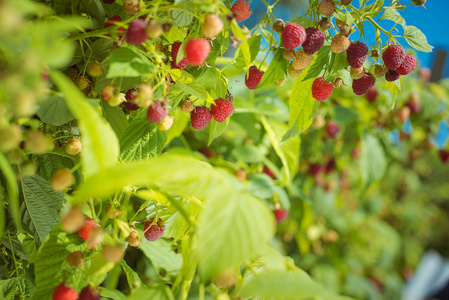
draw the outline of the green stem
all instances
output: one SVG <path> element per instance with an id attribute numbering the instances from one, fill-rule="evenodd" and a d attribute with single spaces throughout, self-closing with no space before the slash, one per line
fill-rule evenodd
<path id="1" fill-rule="evenodd" d="M 374 21 L 371 17 L 367 16 L 366 17 L 366 18 L 372 25 L 385 34 L 391 39 L 392 39 L 396 41 L 394 37 L 389 33 L 391 32 L 389 32 L 384 29 Z"/>
<path id="2" fill-rule="evenodd" d="M 15 274 L 16 272 L 18 278 L 19 276 L 20 278 L 18 265 L 17 263 L 14 252 L 14 247 L 13 249 L 10 233 L 8 230 L 8 237 L 12 255 L 15 269 Z M 20 294 L 19 296 L 21 300 L 22 298 L 23 300 L 24 291 L 22 289 L 22 284 L 19 284 Z"/>

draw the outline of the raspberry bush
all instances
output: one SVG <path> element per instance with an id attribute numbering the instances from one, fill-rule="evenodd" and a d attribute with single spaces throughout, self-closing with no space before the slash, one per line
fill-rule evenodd
<path id="1" fill-rule="evenodd" d="M 432 51 L 423 33 L 399 15 L 404 6 L 398 1 L 362 1 L 357 6 L 349 1 L 311 0 L 305 13 L 290 20 L 281 20 L 266 1 L 166 1 L 126 0 L 58 1 L 0 0 L 0 80 L 0 299 L 118 299 L 133 298 L 184 299 L 272 299 L 361 299 L 384 292 L 397 300 L 404 279 L 418 263 L 418 256 L 404 250 L 408 247 L 420 253 L 437 239 L 447 240 L 447 222 L 437 204 L 444 201 L 438 191 L 444 188 L 449 150 L 432 142 L 438 134 L 438 123 L 447 119 L 448 82 L 430 84 L 413 51 Z M 375 42 L 360 39 L 368 29 L 377 33 Z M 394 21 L 393 28 L 383 29 L 379 20 Z M 267 7 L 263 17 L 257 15 L 256 5 Z M 423 214 L 412 222 L 405 212 Z M 393 34 L 395 27 L 403 27 L 403 34 Z M 424 226 L 431 222 L 437 233 Z M 420 196 L 420 188 L 432 197 Z M 426 1 L 412 1 L 417 6 Z"/>

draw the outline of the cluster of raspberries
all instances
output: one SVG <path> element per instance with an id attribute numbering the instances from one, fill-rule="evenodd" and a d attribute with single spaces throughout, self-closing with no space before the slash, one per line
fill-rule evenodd
<path id="1" fill-rule="evenodd" d="M 224 122 L 228 117 L 232 115 L 234 108 L 232 102 L 229 100 L 221 98 L 217 98 L 211 106 L 210 109 L 205 106 L 195 106 L 190 99 L 186 99 L 181 103 L 180 108 L 183 112 L 190 114 L 190 118 L 192 127 L 197 130 L 203 129 L 208 124 L 211 122 L 212 118 L 217 122 Z"/>

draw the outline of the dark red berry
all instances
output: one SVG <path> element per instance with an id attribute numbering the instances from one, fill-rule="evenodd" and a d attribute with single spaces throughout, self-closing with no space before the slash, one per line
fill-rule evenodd
<path id="1" fill-rule="evenodd" d="M 407 53 L 406 53 L 403 61 L 401 65 L 395 71 L 401 75 L 406 75 L 413 71 L 416 67 L 417 63 L 416 64 L 416 59 L 414 55 Z"/>
<path id="2" fill-rule="evenodd" d="M 271 169 L 270 169 L 266 166 L 264 166 L 262 172 L 263 173 L 269 176 L 273 179 L 276 179 L 276 177 L 274 173 L 273 173 Z"/>
<path id="3" fill-rule="evenodd" d="M 361 95 L 366 93 L 370 89 L 374 86 L 375 82 L 375 78 L 372 74 L 368 73 L 363 75 L 360 79 L 353 80 L 352 86 L 353 92 L 357 95 Z"/>
<path id="4" fill-rule="evenodd" d="M 332 172 L 336 169 L 336 160 L 333 158 L 331 158 L 327 163 L 325 167 L 325 173 L 328 174 Z"/>
<path id="5" fill-rule="evenodd" d="M 414 114 L 418 114 L 420 111 L 420 104 L 419 102 L 407 101 L 405 104 L 405 106 L 409 108 L 411 113 Z"/>
<path id="6" fill-rule="evenodd" d="M 367 46 L 364 44 L 360 42 L 355 42 L 350 45 L 346 51 L 347 53 L 347 60 L 350 66 L 354 68 L 360 68 L 363 64 L 367 57 L 369 51 Z"/>
<path id="7" fill-rule="evenodd" d="M 257 67 L 253 66 L 252 65 L 249 69 L 249 71 L 247 76 L 245 79 L 245 85 L 250 89 L 255 89 L 259 83 L 264 73 L 264 72 L 257 69 Z"/>
<path id="8" fill-rule="evenodd" d="M 325 40 L 325 37 L 324 32 L 316 28 L 310 27 L 309 27 L 305 29 L 307 35 L 306 39 L 302 45 L 302 47 L 305 53 L 309 54 L 313 54 L 319 50 L 323 45 Z"/>
<path id="9" fill-rule="evenodd" d="M 399 79 L 400 75 L 396 71 L 392 70 L 388 70 L 386 74 L 385 73 L 385 78 L 386 80 L 391 82 L 396 80 Z"/>
<path id="10" fill-rule="evenodd" d="M 144 42 L 148 39 L 146 32 L 147 23 L 143 20 L 139 19 L 134 19 L 130 24 L 127 32 L 126 37 L 127 42 L 131 44 L 138 45 Z"/>
<path id="11" fill-rule="evenodd" d="M 182 44 L 181 42 L 175 42 L 172 44 L 172 48 L 171 55 L 172 59 L 171 66 L 172 68 L 183 69 L 188 65 L 188 61 L 187 58 L 184 57 L 179 63 L 176 63 L 176 59 L 178 54 L 179 49 Z"/>
<path id="12" fill-rule="evenodd" d="M 307 36 L 306 32 L 302 26 L 295 23 L 288 23 L 284 28 L 284 29 L 282 33 L 282 41 L 284 48 L 288 50 L 290 49 L 294 49 L 298 47 L 305 42 Z"/>
<path id="13" fill-rule="evenodd" d="M 391 45 L 387 47 L 387 48 L 382 54 L 382 58 L 386 67 L 390 70 L 395 70 L 400 67 L 405 57 L 406 52 L 404 50 L 401 46 L 397 45 Z"/>
<path id="14" fill-rule="evenodd" d="M 369 103 L 372 103 L 376 101 L 378 94 L 378 92 L 376 88 L 372 87 L 371 90 L 370 88 L 366 94 L 366 97 Z"/>
<path id="15" fill-rule="evenodd" d="M 289 212 L 287 210 L 279 209 L 281 208 L 274 210 L 274 215 L 277 223 L 278 223 L 284 220 L 289 216 Z"/>
<path id="16" fill-rule="evenodd" d="M 104 28 L 107 28 L 115 25 L 115 22 L 121 22 L 122 20 L 121 16 L 115 15 L 113 16 L 107 20 L 105 24 L 104 23 Z M 120 36 L 122 35 L 125 30 L 123 27 L 119 27 L 117 30 L 117 34 Z M 109 35 L 108 33 L 107 36 L 111 37 L 110 33 Z"/>
<path id="17" fill-rule="evenodd" d="M 95 288 L 89 285 L 82 289 L 79 296 L 79 300 L 101 300 L 101 298 L 98 292 L 98 289 Z"/>
<path id="18" fill-rule="evenodd" d="M 339 127 L 337 123 L 333 121 L 329 121 L 326 125 L 326 131 L 327 135 L 331 138 L 335 138 L 335 137 L 339 131 Z"/>
<path id="19" fill-rule="evenodd" d="M 212 119 L 212 115 L 209 109 L 203 106 L 198 106 L 192 111 L 190 115 L 191 119 L 191 124 L 193 128 L 199 130 L 199 129 L 203 129 Z"/>
<path id="20" fill-rule="evenodd" d="M 447 150 L 442 149 L 440 150 L 439 151 L 439 155 L 442 162 L 446 164 L 447 163 L 449 163 L 449 151 Z"/>
<path id="21" fill-rule="evenodd" d="M 148 122 L 152 123 L 156 123 L 162 121 L 167 115 L 167 110 L 166 108 L 162 106 L 161 102 L 157 101 L 154 101 L 152 105 L 148 107 L 147 116 Z"/>
<path id="22" fill-rule="evenodd" d="M 165 224 L 163 220 L 159 218 L 157 222 L 151 226 L 152 222 L 153 224 L 154 218 L 152 218 L 144 223 L 144 232 L 145 238 L 149 241 L 154 241 L 160 238 L 163 234 L 165 230 Z"/>
<path id="23" fill-rule="evenodd" d="M 129 110 L 132 111 L 139 109 L 140 107 L 136 104 L 135 103 L 134 99 L 135 99 L 138 93 L 136 89 L 130 89 L 126 92 L 125 96 L 126 102 L 124 102 L 125 107 Z"/>
<path id="24" fill-rule="evenodd" d="M 315 177 L 319 175 L 324 173 L 325 171 L 325 167 L 316 163 L 311 163 L 309 166 L 308 174 L 313 177 Z"/>
<path id="25" fill-rule="evenodd" d="M 211 104 L 211 112 L 215 121 L 220 122 L 221 122 L 225 121 L 227 117 L 231 115 L 233 111 L 233 106 L 231 101 L 225 100 L 221 98 L 215 100 L 215 104 Z"/>

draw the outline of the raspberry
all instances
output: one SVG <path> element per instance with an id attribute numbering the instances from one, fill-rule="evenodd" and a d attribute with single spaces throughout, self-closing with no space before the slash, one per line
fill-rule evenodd
<path id="1" fill-rule="evenodd" d="M 78 234 L 84 241 L 88 241 L 90 238 L 92 230 L 96 229 L 98 226 L 97 222 L 91 219 L 87 219 L 83 226 L 78 230 Z"/>
<path id="2" fill-rule="evenodd" d="M 378 95 L 377 89 L 373 87 L 371 89 L 370 88 L 366 94 L 366 97 L 369 103 L 371 103 L 375 102 Z"/>
<path id="3" fill-rule="evenodd" d="M 305 42 L 307 36 L 306 32 L 303 27 L 295 23 L 290 23 L 285 26 L 285 27 L 282 33 L 282 41 L 284 48 L 288 50 L 290 49 L 294 49 L 298 47 Z"/>
<path id="4" fill-rule="evenodd" d="M 230 10 L 232 13 L 236 14 L 236 22 L 239 22 L 245 20 L 249 18 L 252 12 L 252 10 L 250 8 L 249 2 L 248 2 L 244 0 L 237 0 L 233 5 Z"/>
<path id="5" fill-rule="evenodd" d="M 120 93 L 112 95 L 107 101 L 110 106 L 113 107 L 120 105 L 122 102 L 126 102 L 125 94 L 121 93 Z"/>
<path id="6" fill-rule="evenodd" d="M 310 54 L 308 54 L 301 50 L 297 50 L 299 51 L 296 51 L 295 57 L 292 62 L 292 66 L 296 69 L 298 70 L 302 70 L 309 66 L 313 59 L 313 56 Z"/>
<path id="7" fill-rule="evenodd" d="M 288 60 L 293 59 L 294 59 L 295 55 L 295 51 L 292 49 L 288 49 L 290 50 L 285 50 L 283 53 L 283 57 Z"/>
<path id="8" fill-rule="evenodd" d="M 152 104 L 153 100 L 153 94 L 154 96 L 153 90 L 151 86 L 147 84 L 142 84 L 138 86 L 137 91 L 137 95 L 134 99 L 134 103 L 140 107 L 148 107 Z"/>
<path id="9" fill-rule="evenodd" d="M 444 163 L 449 163 L 449 151 L 447 150 L 442 149 L 440 150 L 439 151 L 439 156 L 443 164 Z"/>
<path id="10" fill-rule="evenodd" d="M 210 111 L 210 110 L 203 106 L 198 106 L 192 111 L 190 115 L 191 119 L 191 124 L 193 128 L 199 130 L 204 128 L 212 119 L 212 115 Z"/>
<path id="11" fill-rule="evenodd" d="M 129 25 L 129 27 L 126 35 L 126 39 L 129 44 L 139 45 L 140 44 L 144 42 L 148 39 L 146 32 L 147 23 L 143 20 L 139 19 L 134 19 Z"/>
<path id="12" fill-rule="evenodd" d="M 213 38 L 219 34 L 223 29 L 224 25 L 220 17 L 215 14 L 207 14 L 204 20 L 203 27 L 203 35 L 208 38 Z"/>
<path id="13" fill-rule="evenodd" d="M 79 296 L 79 300 L 101 300 L 101 298 L 97 289 L 89 285 L 82 289 Z"/>
<path id="14" fill-rule="evenodd" d="M 190 65 L 195 66 L 202 64 L 207 58 L 209 54 L 210 50 L 210 43 L 206 40 L 199 38 L 190 40 L 186 43 L 185 50 L 187 61 L 188 61 Z"/>
<path id="15" fill-rule="evenodd" d="M 75 78 L 74 82 L 79 88 L 82 91 L 88 88 L 90 88 L 90 82 L 87 78 L 83 77 L 80 76 L 80 77 Z"/>
<path id="16" fill-rule="evenodd" d="M 395 71 L 401 75 L 406 75 L 413 71 L 416 67 L 416 61 L 415 56 L 408 53 L 407 54 L 406 52 L 405 57 L 402 63 Z"/>
<path id="17" fill-rule="evenodd" d="M 375 67 L 374 71 L 374 75 L 377 77 L 381 77 L 385 76 L 385 75 L 388 71 L 388 69 L 383 67 L 379 64 L 376 64 Z"/>
<path id="18" fill-rule="evenodd" d="M 215 121 L 220 122 L 221 122 L 225 121 L 227 117 L 231 115 L 233 111 L 233 106 L 231 101 L 228 101 L 221 98 L 219 98 L 215 100 L 215 104 L 211 104 L 211 112 Z"/>
<path id="19" fill-rule="evenodd" d="M 270 169 L 266 166 L 264 166 L 262 172 L 263 173 L 269 176 L 273 179 L 276 179 L 276 177 L 274 173 L 273 173 L 271 169 Z"/>
<path id="20" fill-rule="evenodd" d="M 59 284 L 53 293 L 52 299 L 55 300 L 77 300 L 78 298 L 78 293 L 73 289 L 67 286 L 66 286 L 64 282 L 60 283 L 62 284 Z"/>
<path id="21" fill-rule="evenodd" d="M 69 139 L 65 146 L 65 152 L 70 155 L 76 155 L 80 153 L 82 149 L 82 145 L 79 139 L 74 138 L 70 138 L 72 139 Z"/>
<path id="22" fill-rule="evenodd" d="M 49 136 L 45 135 L 42 131 L 38 130 L 36 131 L 31 131 L 27 133 L 26 137 L 25 150 L 31 153 L 36 154 L 43 154 L 49 151 L 53 150 L 54 146 L 53 139 Z"/>
<path id="23" fill-rule="evenodd" d="M 5 128 L 1 128 L 0 131 L 0 140 L 2 141 L 0 144 L 0 151 L 7 152 L 13 150 L 21 143 L 22 139 L 22 132 L 20 126 L 15 124 L 11 124 L 11 126 Z"/>
<path id="24" fill-rule="evenodd" d="M 252 65 L 249 69 L 249 71 L 247 76 L 245 79 L 245 84 L 248 88 L 253 90 L 256 89 L 256 88 L 260 81 L 264 73 L 264 72 L 257 69 L 257 67 L 253 66 Z"/>
<path id="25" fill-rule="evenodd" d="M 155 101 L 152 105 L 148 107 L 147 116 L 148 122 L 152 123 L 156 123 L 162 121 L 167 115 L 167 109 L 162 105 L 160 101 Z"/>
<path id="26" fill-rule="evenodd" d="M 390 70 L 395 70 L 400 67 L 403 61 L 404 61 L 405 55 L 406 54 L 404 50 L 401 46 L 395 45 L 391 45 L 387 47 L 387 48 L 382 54 L 382 58 L 386 67 Z"/>
<path id="27" fill-rule="evenodd" d="M 131 230 L 129 235 L 127 239 L 129 246 L 133 247 L 137 247 L 140 246 L 141 243 L 139 235 L 137 231 L 133 230 Z"/>
<path id="28" fill-rule="evenodd" d="M 126 102 L 124 102 L 125 106 L 128 110 L 133 111 L 139 109 L 140 107 L 135 103 L 135 99 L 138 94 L 138 93 L 136 89 L 130 89 L 126 92 L 125 96 Z"/>
<path id="29" fill-rule="evenodd" d="M 328 174 L 332 173 L 336 168 L 336 162 L 334 158 L 331 158 L 327 163 L 325 167 L 325 173 Z"/>
<path id="30" fill-rule="evenodd" d="M 346 51 L 351 44 L 350 40 L 346 36 L 338 34 L 332 39 L 330 48 L 332 52 L 337 53 L 337 54 Z"/>
<path id="31" fill-rule="evenodd" d="M 355 68 L 351 67 L 350 70 L 350 74 L 351 78 L 356 79 L 360 79 L 365 74 L 365 70 L 364 70 L 363 66 L 359 68 Z"/>
<path id="32" fill-rule="evenodd" d="M 187 66 L 189 62 L 188 62 L 187 58 L 183 58 L 179 63 L 176 63 L 176 59 L 178 54 L 179 49 L 182 44 L 181 42 L 174 42 L 172 45 L 172 50 L 171 55 L 172 59 L 171 66 L 173 68 L 179 69 L 183 69 Z"/>
<path id="33" fill-rule="evenodd" d="M 243 181 L 247 179 L 247 174 L 244 170 L 240 169 L 239 169 L 234 172 L 234 176 L 239 180 Z"/>
<path id="34" fill-rule="evenodd" d="M 417 92 L 412 92 L 410 95 L 408 100 L 405 105 L 410 108 L 411 113 L 416 114 L 418 114 L 420 111 L 420 99 L 419 94 L 415 93 Z"/>
<path id="35" fill-rule="evenodd" d="M 146 29 L 146 33 L 148 37 L 152 40 L 154 40 L 158 38 L 162 35 L 163 31 L 163 27 L 160 23 L 156 23 L 151 21 L 147 26 Z"/>
<path id="36" fill-rule="evenodd" d="M 288 75 L 293 78 L 297 78 L 302 72 L 304 70 L 298 70 L 294 68 L 292 63 L 290 63 L 288 67 Z"/>
<path id="37" fill-rule="evenodd" d="M 350 66 L 354 68 L 358 68 L 362 66 L 367 57 L 369 51 L 367 46 L 364 44 L 360 42 L 355 42 L 350 45 L 347 50 L 347 60 Z"/>
<path id="38" fill-rule="evenodd" d="M 116 93 L 117 89 L 113 84 L 109 84 L 105 86 L 104 86 L 101 92 L 103 100 L 107 101 L 108 100 Z"/>
<path id="39" fill-rule="evenodd" d="M 77 231 L 84 225 L 86 221 L 86 217 L 85 216 L 80 210 L 78 207 L 72 207 L 70 210 L 64 217 L 61 221 L 61 229 L 68 233 L 73 233 Z"/>
<path id="40" fill-rule="evenodd" d="M 183 101 L 180 106 L 180 108 L 183 112 L 188 113 L 189 113 L 194 110 L 195 107 L 192 101 L 189 98 L 184 100 Z"/>
<path id="41" fill-rule="evenodd" d="M 335 11 L 335 6 L 331 0 L 322 0 L 319 4 L 317 9 L 320 14 L 323 14 L 328 16 L 332 15 Z"/>
<path id="42" fill-rule="evenodd" d="M 326 125 L 326 131 L 327 135 L 331 138 L 335 138 L 335 137 L 339 131 L 339 127 L 337 123 L 333 121 L 329 121 Z M 324 167 L 324 172 L 326 168 Z"/>
<path id="43" fill-rule="evenodd" d="M 134 14 L 138 13 L 140 9 L 139 0 L 124 0 L 123 3 L 123 10 L 129 14 L 133 15 Z"/>
<path id="44" fill-rule="evenodd" d="M 332 27 L 332 25 L 329 21 L 328 18 L 322 18 L 319 23 L 320 28 L 323 30 L 327 30 Z"/>
<path id="45" fill-rule="evenodd" d="M 312 85 L 312 94 L 314 98 L 318 101 L 322 101 L 327 99 L 332 93 L 334 88 L 332 83 L 328 83 L 323 77 L 320 77 L 315 79 Z"/>
<path id="46" fill-rule="evenodd" d="M 286 78 L 282 78 L 273 83 L 276 84 L 274 85 L 281 87 L 285 84 L 286 80 Z"/>
<path id="47" fill-rule="evenodd" d="M 319 50 L 323 45 L 325 40 L 325 37 L 324 32 L 316 28 L 310 27 L 309 27 L 305 29 L 307 35 L 306 39 L 302 45 L 302 47 L 305 53 L 309 54 L 313 54 Z"/>
<path id="48" fill-rule="evenodd" d="M 167 115 L 161 121 L 157 122 L 157 127 L 160 131 L 165 132 L 169 130 L 173 124 L 174 120 L 173 116 Z"/>
<path id="49" fill-rule="evenodd" d="M 274 210 L 274 215 L 277 223 L 278 223 L 284 220 L 288 217 L 289 213 L 287 210 L 284 210 L 279 208 Z"/>
<path id="50" fill-rule="evenodd" d="M 385 78 L 386 80 L 392 82 L 390 81 L 394 81 L 398 79 L 399 79 L 400 75 L 400 74 L 395 71 L 391 70 L 387 70 L 389 71 L 385 74 Z"/>
<path id="51" fill-rule="evenodd" d="M 311 163 L 309 166 L 308 174 L 313 177 L 317 177 L 319 175 L 324 173 L 325 171 L 325 167 L 321 165 L 315 163 Z"/>
<path id="52" fill-rule="evenodd" d="M 115 15 L 113 16 L 107 20 L 105 24 L 104 23 L 104 28 L 107 28 L 115 25 L 115 22 L 121 22 L 122 20 L 121 16 Z M 120 36 L 122 35 L 125 30 L 123 27 L 119 27 L 117 30 L 117 34 Z M 111 37 L 110 33 L 109 35 L 108 33 L 107 36 Z"/>
<path id="53" fill-rule="evenodd" d="M 160 238 L 163 234 L 165 230 L 165 224 L 163 220 L 159 218 L 156 224 L 150 225 L 153 223 L 154 219 L 153 217 L 152 219 L 150 219 L 144 223 L 144 228 L 145 234 L 144 232 L 145 238 L 149 241 L 154 241 Z"/>
<path id="54" fill-rule="evenodd" d="M 340 27 L 340 34 L 347 37 L 351 34 L 351 27 L 346 24 L 345 24 L 341 26 Z"/>
<path id="55" fill-rule="evenodd" d="M 73 175 L 68 168 L 60 168 L 60 169 L 56 170 L 52 177 L 50 181 L 51 183 L 52 189 L 56 191 L 61 191 L 69 187 L 73 184 L 75 180 Z"/>
<path id="56" fill-rule="evenodd" d="M 278 19 L 278 21 L 277 19 L 273 25 L 273 29 L 275 32 L 282 33 L 283 30 L 285 26 L 285 24 L 283 20 Z"/>
<path id="57" fill-rule="evenodd" d="M 82 268 L 84 265 L 84 257 L 81 251 L 76 251 L 71 253 L 67 256 L 66 261 L 70 266 L 78 268 Z"/>
<path id="58" fill-rule="evenodd" d="M 375 77 L 369 73 L 363 75 L 363 77 L 359 79 L 353 80 L 352 87 L 353 91 L 356 95 L 360 95 L 364 94 L 375 85 Z"/>
<path id="59" fill-rule="evenodd" d="M 124 256 L 125 253 L 123 248 L 121 244 L 111 245 L 105 244 L 103 247 L 102 253 L 104 258 L 107 262 L 116 263 L 120 261 Z"/>
<path id="60" fill-rule="evenodd" d="M 87 72 L 90 76 L 94 77 L 98 77 L 99 76 L 103 73 L 103 69 L 100 63 L 96 61 L 92 61 L 88 66 L 87 68 Z"/>

